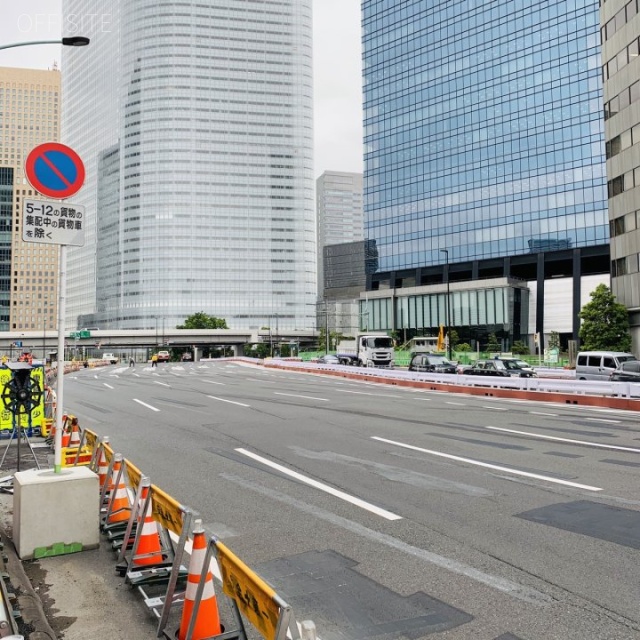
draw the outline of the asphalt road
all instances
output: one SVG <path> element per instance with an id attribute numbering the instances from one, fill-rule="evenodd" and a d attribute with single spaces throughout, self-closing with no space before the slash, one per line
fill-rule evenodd
<path id="1" fill-rule="evenodd" d="M 80 424 L 110 438 L 112 446 L 179 501 L 200 512 L 208 531 L 219 536 L 239 557 L 271 583 L 292 606 L 298 620 L 314 619 L 322 640 L 388 639 L 567 640 L 640 638 L 638 554 L 640 547 L 640 421 L 637 414 L 580 407 L 411 390 L 300 373 L 275 371 L 237 363 L 211 362 L 82 370 L 65 378 L 65 408 L 79 417 Z"/>

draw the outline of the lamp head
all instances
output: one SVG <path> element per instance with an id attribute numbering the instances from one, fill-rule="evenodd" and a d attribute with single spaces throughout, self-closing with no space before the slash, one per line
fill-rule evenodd
<path id="1" fill-rule="evenodd" d="M 71 46 L 75 47 L 86 46 L 90 43 L 90 39 L 86 37 L 80 36 L 74 36 L 70 37 L 62 37 L 62 45 L 67 46 Z"/>

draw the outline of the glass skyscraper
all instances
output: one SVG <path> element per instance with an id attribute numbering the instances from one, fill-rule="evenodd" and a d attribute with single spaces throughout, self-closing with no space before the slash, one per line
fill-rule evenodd
<path id="1" fill-rule="evenodd" d="M 87 246 L 69 250 L 67 310 L 72 325 L 128 329 L 175 325 L 199 310 L 225 319 L 230 328 L 260 328 L 276 315 L 281 328 L 309 328 L 315 325 L 316 277 L 315 210 L 312 164 L 312 27 L 311 0 L 254 2 L 223 0 L 214 3 L 160 0 L 115 1 L 98 10 L 93 0 L 64 0 L 64 15 L 97 15 L 86 56 L 63 57 L 63 141 L 79 151 L 87 166 L 87 184 L 73 201 L 87 206 Z"/>
<path id="2" fill-rule="evenodd" d="M 445 263 L 445 248 L 452 263 L 602 245 L 609 241 L 598 0 L 551 0 L 547 2 L 398 0 L 363 0 L 363 24 L 365 136 L 365 236 L 377 245 L 379 270 L 389 272 Z"/>

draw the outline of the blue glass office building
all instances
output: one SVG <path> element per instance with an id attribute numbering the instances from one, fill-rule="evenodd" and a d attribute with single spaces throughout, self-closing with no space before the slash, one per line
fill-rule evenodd
<path id="1" fill-rule="evenodd" d="M 468 278 L 481 277 L 483 263 L 529 254 L 535 271 L 537 262 L 533 254 L 565 251 L 568 275 L 576 276 L 574 250 L 609 244 L 598 0 L 493 1 L 363 0 L 363 31 L 365 146 L 364 208 L 366 237 L 377 244 L 379 273 L 369 281 L 369 289 L 402 286 L 402 280 L 418 285 L 430 282 L 424 276 L 432 266 L 445 264 L 447 250 L 452 275 L 458 262 L 468 264 Z M 519 276 L 500 266 L 501 276 Z"/>

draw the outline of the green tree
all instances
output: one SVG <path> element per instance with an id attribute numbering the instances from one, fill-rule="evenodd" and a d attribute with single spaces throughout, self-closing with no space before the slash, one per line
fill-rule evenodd
<path id="1" fill-rule="evenodd" d="M 228 327 L 225 319 L 215 317 L 202 312 L 198 312 L 186 318 L 183 324 L 176 327 L 178 329 L 228 329 Z"/>
<path id="2" fill-rule="evenodd" d="M 529 347 L 522 341 L 515 341 L 511 349 L 513 354 L 520 355 L 529 355 L 530 351 Z"/>
<path id="3" fill-rule="evenodd" d="M 625 306 L 616 302 L 615 297 L 607 285 L 601 284 L 590 294 L 591 301 L 583 306 L 579 314 L 582 322 L 579 332 L 582 350 L 604 350 L 627 351 L 631 349 L 632 341 L 629 326 L 629 315 Z"/>
<path id="4" fill-rule="evenodd" d="M 560 339 L 558 331 L 551 331 L 548 340 L 548 349 L 556 349 L 560 350 Z"/>
<path id="5" fill-rule="evenodd" d="M 459 335 L 458 333 L 455 329 L 451 328 L 450 330 L 449 328 L 449 341 L 453 350 L 457 350 L 457 346 L 460 341 Z"/>
<path id="6" fill-rule="evenodd" d="M 500 351 L 501 347 L 499 343 L 495 333 L 490 333 L 488 337 L 488 342 L 486 348 L 487 352 L 495 352 Z"/>
<path id="7" fill-rule="evenodd" d="M 471 347 L 470 344 L 466 343 L 460 343 L 456 345 L 455 350 L 455 351 L 462 352 L 467 352 L 471 351 Z"/>

